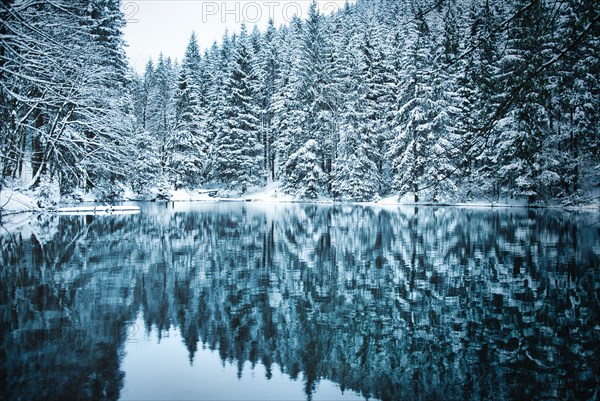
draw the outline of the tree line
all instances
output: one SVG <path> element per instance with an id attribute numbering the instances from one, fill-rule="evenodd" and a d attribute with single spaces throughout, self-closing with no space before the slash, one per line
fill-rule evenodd
<path id="1" fill-rule="evenodd" d="M 57 181 L 65 194 L 77 188 L 94 188 L 109 198 L 117 196 L 127 187 L 140 194 L 213 184 L 231 195 L 278 180 L 286 192 L 307 199 L 324 196 L 347 201 L 366 201 L 392 194 L 422 201 L 518 198 L 533 202 L 580 202 L 600 183 L 599 132 L 599 4 L 591 0 L 520 0 L 358 1 L 330 15 L 322 15 L 313 1 L 306 19 L 295 18 L 290 24 L 277 28 L 272 21 L 264 31 L 243 27 L 202 52 L 193 33 L 181 63 L 162 56 L 148 62 L 143 74 L 132 73 L 126 66 L 121 32 L 124 22 L 116 1 L 100 0 L 43 4 L 30 0 L 4 1 L 0 73 L 2 104 L 2 177 L 19 178 L 30 163 L 33 188 L 44 179 Z"/>

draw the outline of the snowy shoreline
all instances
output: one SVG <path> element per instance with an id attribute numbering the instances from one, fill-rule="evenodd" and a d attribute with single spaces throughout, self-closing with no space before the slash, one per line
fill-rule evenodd
<path id="1" fill-rule="evenodd" d="M 347 205 L 378 207 L 448 207 L 482 209 L 542 209 L 559 210 L 571 212 L 581 211 L 594 212 L 600 212 L 600 203 L 573 205 L 529 205 L 515 201 L 507 202 L 476 201 L 472 202 L 442 202 L 438 203 L 430 202 L 411 202 L 404 199 L 398 200 L 397 196 L 391 196 L 375 201 L 358 202 L 354 201 L 341 201 L 325 198 L 312 200 L 306 199 L 299 199 L 279 191 L 279 186 L 267 186 L 237 197 L 221 197 L 213 196 L 215 191 L 190 191 L 184 190 L 170 191 L 170 198 L 165 200 L 141 199 L 132 194 L 117 202 L 104 202 L 96 200 L 93 196 L 84 196 L 81 201 L 69 201 L 62 199 L 55 207 L 39 207 L 40 202 L 33 196 L 18 192 L 3 190 L 0 197 L 0 215 L 5 216 L 24 213 L 56 213 L 59 206 L 64 207 L 76 205 L 95 204 L 108 205 L 114 203 L 131 202 L 148 203 L 161 202 L 192 203 L 214 203 L 237 202 L 296 204 Z"/>

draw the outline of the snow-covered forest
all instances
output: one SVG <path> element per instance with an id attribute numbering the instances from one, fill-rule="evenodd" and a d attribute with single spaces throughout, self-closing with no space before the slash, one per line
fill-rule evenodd
<path id="1" fill-rule="evenodd" d="M 45 193 L 59 186 L 62 195 L 92 190 L 102 198 L 120 199 L 125 191 L 158 195 L 177 188 L 195 189 L 208 185 L 234 195 L 271 182 L 280 182 L 283 190 L 297 198 L 366 201 L 393 194 L 416 201 L 441 201 L 515 198 L 531 203 L 584 201 L 600 185 L 600 3 L 594 0 L 360 0 L 331 15 L 323 15 L 314 1 L 306 17 L 277 28 L 272 22 L 264 31 L 242 26 L 241 31 L 228 34 L 204 52 L 193 34 L 180 63 L 165 57 L 150 61 L 141 76 L 127 66 L 122 32 L 125 22 L 118 0 L 6 0 L 0 4 L 0 165 L 2 185 Z"/>

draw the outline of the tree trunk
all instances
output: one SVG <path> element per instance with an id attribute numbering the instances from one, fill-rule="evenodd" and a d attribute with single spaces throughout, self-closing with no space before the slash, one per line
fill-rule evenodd
<path id="1" fill-rule="evenodd" d="M 44 172 L 45 167 L 44 162 L 44 151 L 43 146 L 40 139 L 39 130 L 43 127 L 44 123 L 44 117 L 41 111 L 36 110 L 35 125 L 35 132 L 32 138 L 32 153 L 31 158 L 32 170 L 32 174 L 35 179 L 32 184 L 33 188 L 39 184 L 39 180 L 41 176 Z"/>

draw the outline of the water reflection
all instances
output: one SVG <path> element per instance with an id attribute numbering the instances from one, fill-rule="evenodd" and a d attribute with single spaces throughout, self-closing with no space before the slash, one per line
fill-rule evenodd
<path id="1" fill-rule="evenodd" d="M 175 399 L 223 401 L 235 400 L 280 401 L 285 400 L 298 401 L 306 398 L 304 391 L 304 378 L 293 381 L 274 364 L 270 367 L 269 375 L 263 365 L 246 362 L 241 368 L 239 361 L 222 361 L 218 352 L 200 347 L 195 354 L 193 363 L 188 362 L 189 352 L 181 338 L 181 333 L 173 327 L 160 338 L 160 346 L 156 346 L 159 334 L 154 330 L 148 335 L 136 331 L 138 327 L 143 327 L 143 321 L 139 320 L 132 324 L 125 348 L 125 356 L 121 363 L 121 368 L 126 374 L 121 394 L 122 400 L 164 400 Z M 347 391 L 342 394 L 338 385 L 323 378 L 312 395 L 314 400 L 342 400 L 361 401 L 365 399 L 358 394 Z"/>
<path id="2" fill-rule="evenodd" d="M 238 366 L 237 376 L 243 376 L 244 366 L 260 366 L 269 380 L 275 367 L 303 384 L 306 399 L 310 399 L 321 380 L 328 379 L 344 390 L 381 400 L 422 399 L 598 399 L 599 386 L 600 236 L 597 216 L 518 210 L 477 210 L 446 208 L 374 208 L 355 206 L 209 204 L 192 206 L 147 205 L 140 215 L 103 217 L 43 217 L 1 235 L 2 263 L 0 292 L 1 314 L 0 391 L 7 399 L 119 399 L 128 373 L 123 364 L 125 346 L 131 335 L 131 324 L 139 316 L 143 331 L 162 336 L 177 328 L 191 363 L 202 348 L 217 352 L 221 361 Z"/>

